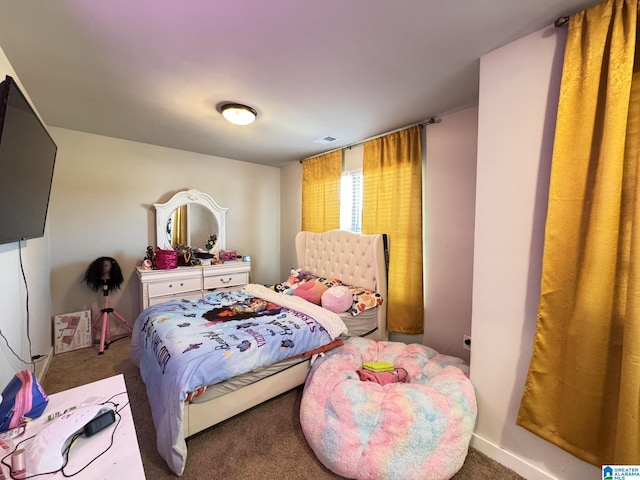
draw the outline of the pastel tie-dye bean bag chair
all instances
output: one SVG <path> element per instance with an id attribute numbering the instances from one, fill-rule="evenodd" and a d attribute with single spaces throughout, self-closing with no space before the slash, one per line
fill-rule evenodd
<path id="1" fill-rule="evenodd" d="M 468 368 L 460 358 L 442 355 L 423 345 L 394 342 L 382 342 L 357 337 L 346 340 L 344 346 L 331 350 L 315 362 L 306 380 L 300 408 L 301 425 L 308 443 L 320 461 L 330 470 L 346 478 L 359 479 L 443 480 L 451 478 L 462 466 L 466 457 L 477 414 L 477 405 L 474 389 L 468 377 Z M 363 362 L 380 361 L 393 363 L 396 368 L 404 368 L 408 374 L 407 383 L 391 383 L 383 386 L 377 383 L 361 381 L 357 373 Z"/>

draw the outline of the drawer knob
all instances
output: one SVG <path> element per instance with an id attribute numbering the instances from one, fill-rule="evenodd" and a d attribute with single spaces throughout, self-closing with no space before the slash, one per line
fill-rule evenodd
<path id="1" fill-rule="evenodd" d="M 226 280 L 222 278 L 219 280 L 223 283 L 227 283 L 231 282 L 232 278 L 230 277 Z"/>

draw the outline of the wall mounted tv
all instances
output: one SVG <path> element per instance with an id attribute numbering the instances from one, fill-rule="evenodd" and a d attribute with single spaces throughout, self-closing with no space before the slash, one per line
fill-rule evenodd
<path id="1" fill-rule="evenodd" d="M 7 76 L 0 86 L 0 245 L 43 236 L 52 182 L 57 146 L 12 77 Z"/>

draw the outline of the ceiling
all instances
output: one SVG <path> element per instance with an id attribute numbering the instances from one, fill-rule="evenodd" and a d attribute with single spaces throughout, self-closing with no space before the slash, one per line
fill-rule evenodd
<path id="1" fill-rule="evenodd" d="M 527 34 L 552 25 L 555 19 L 599 2 L 582 0 L 197 0 L 55 0 L 1 0 L 0 45 L 47 125 L 256 163 L 279 166 L 477 104 L 480 56 Z M 241 102 L 258 110 L 257 121 L 249 126 L 231 126 L 219 113 L 220 103 Z M 327 135 L 339 139 L 329 144 L 314 143 Z"/>

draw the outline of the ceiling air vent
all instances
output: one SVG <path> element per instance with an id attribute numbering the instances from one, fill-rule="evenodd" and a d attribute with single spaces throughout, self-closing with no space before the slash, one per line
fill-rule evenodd
<path id="1" fill-rule="evenodd" d="M 333 136 L 328 135 L 313 141 L 316 143 L 323 145 L 326 145 L 334 142 L 338 140 L 338 138 Z"/>

